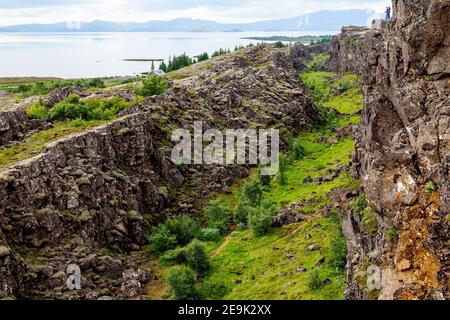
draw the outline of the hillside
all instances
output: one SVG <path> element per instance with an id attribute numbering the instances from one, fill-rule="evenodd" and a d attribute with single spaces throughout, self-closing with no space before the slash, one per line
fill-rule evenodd
<path id="1" fill-rule="evenodd" d="M 164 78 L 139 79 L 106 85 L 98 79 L 63 82 L 33 82 L 22 86 L 22 95 L 5 83 L 0 86 L 0 229 L 0 298 L 37 299 L 166 299 L 419 300 L 449 300 L 450 157 L 449 130 L 450 87 L 449 50 L 450 4 L 445 0 L 426 2 L 394 0 L 395 19 L 375 22 L 373 28 L 345 27 L 330 43 L 313 46 L 269 44 L 245 47 L 168 73 Z M 203 121 L 203 129 L 276 128 L 280 133 L 280 169 L 276 177 L 261 176 L 256 165 L 179 165 L 171 161 L 172 131 L 180 128 L 192 131 L 195 121 Z M 76 264 L 82 271 L 81 290 L 66 290 L 67 265 Z M 158 89 L 143 97 L 148 80 Z"/>

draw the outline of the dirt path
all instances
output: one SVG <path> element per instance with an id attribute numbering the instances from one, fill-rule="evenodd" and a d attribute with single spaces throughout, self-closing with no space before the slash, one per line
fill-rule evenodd
<path id="1" fill-rule="evenodd" d="M 227 236 L 222 244 L 215 250 L 210 254 L 210 258 L 216 257 L 218 255 L 225 249 L 231 240 L 232 238 L 231 236 Z"/>

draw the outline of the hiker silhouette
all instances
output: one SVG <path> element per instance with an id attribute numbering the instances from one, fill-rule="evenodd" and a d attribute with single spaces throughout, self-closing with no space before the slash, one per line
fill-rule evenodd
<path id="1" fill-rule="evenodd" d="M 386 16 L 386 18 L 384 19 L 389 20 L 391 19 L 391 7 L 389 6 L 387 7 L 386 8 L 386 12 L 385 10 Z"/>

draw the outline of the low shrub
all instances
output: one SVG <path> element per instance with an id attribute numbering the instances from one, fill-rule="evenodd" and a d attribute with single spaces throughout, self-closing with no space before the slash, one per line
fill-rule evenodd
<path id="1" fill-rule="evenodd" d="M 198 236 L 199 240 L 206 241 L 214 241 L 220 238 L 221 234 L 219 229 L 207 228 L 205 228 L 200 230 Z"/>
<path id="2" fill-rule="evenodd" d="M 162 224 L 154 231 L 152 233 L 149 238 L 149 244 L 150 252 L 154 254 L 160 255 L 169 250 L 173 249 L 177 244 L 177 239 L 170 231 L 166 225 Z"/>
<path id="3" fill-rule="evenodd" d="M 437 191 L 438 189 L 437 185 L 434 183 L 430 181 L 431 182 L 429 182 L 425 185 L 425 189 L 428 194 L 431 194 Z"/>
<path id="4" fill-rule="evenodd" d="M 195 275 L 193 271 L 187 267 L 183 266 L 179 266 L 169 270 L 167 276 L 167 280 L 170 287 L 170 292 L 173 298 L 177 300 L 195 300 L 200 298 L 200 294 L 196 287 L 196 279 Z"/>
<path id="5" fill-rule="evenodd" d="M 185 249 L 186 264 L 196 272 L 198 276 L 202 277 L 206 276 L 210 268 L 210 262 L 209 257 L 206 252 L 204 244 L 197 240 L 193 240 Z"/>
<path id="6" fill-rule="evenodd" d="M 34 104 L 28 109 L 27 114 L 30 118 L 39 119 L 44 120 L 48 118 L 48 109 L 41 100 L 38 103 Z"/>
<path id="7" fill-rule="evenodd" d="M 148 96 L 152 96 L 159 95 L 163 93 L 167 90 L 167 83 L 165 79 L 163 77 L 153 74 L 147 79 L 143 79 L 142 82 L 142 87 L 136 90 L 136 94 L 146 97 Z"/>
<path id="8" fill-rule="evenodd" d="M 362 229 L 370 236 L 373 237 L 377 236 L 379 224 L 376 215 L 370 207 L 366 207 L 364 210 L 362 219 L 361 224 Z"/>
<path id="9" fill-rule="evenodd" d="M 121 111 L 128 107 L 129 103 L 122 99 L 116 97 L 106 100 L 102 100 L 94 99 L 81 101 L 79 96 L 75 94 L 71 94 L 67 99 L 62 102 L 57 104 L 52 108 L 48 110 L 47 119 L 52 120 L 60 120 L 81 119 L 90 121 L 93 120 L 108 120 L 113 118 Z"/>
<path id="10" fill-rule="evenodd" d="M 88 79 L 87 82 L 87 87 L 92 88 L 105 88 L 105 83 L 102 79 L 98 78 L 94 78 L 92 79 Z"/>
<path id="11" fill-rule="evenodd" d="M 387 238 L 388 242 L 392 242 L 398 239 L 399 237 L 399 233 L 397 228 L 393 225 L 391 225 L 391 226 L 387 233 Z"/>
<path id="12" fill-rule="evenodd" d="M 329 258 L 328 259 L 330 265 L 338 272 L 344 270 L 347 262 L 347 247 L 345 239 L 339 238 L 340 239 L 335 239 L 331 241 Z"/>
<path id="13" fill-rule="evenodd" d="M 291 142 L 289 147 L 290 153 L 290 154 L 294 160 L 298 160 L 302 159 L 305 155 L 306 153 L 304 148 L 301 144 L 301 143 L 297 141 L 292 141 L 294 142 Z"/>
<path id="14" fill-rule="evenodd" d="M 273 219 L 277 213 L 275 206 L 267 202 L 263 202 L 260 206 L 255 208 L 253 207 L 249 208 L 249 224 L 252 229 L 255 236 L 261 236 L 267 233 L 269 230 Z"/>
<path id="15" fill-rule="evenodd" d="M 166 223 L 167 228 L 171 234 L 175 237 L 178 245 L 183 246 L 188 244 L 197 237 L 200 230 L 200 224 L 195 220 L 190 217 L 184 215 L 182 216 L 168 220 Z"/>
<path id="16" fill-rule="evenodd" d="M 260 184 L 265 187 L 270 185 L 271 183 L 271 176 L 267 175 L 260 175 Z"/>
<path id="17" fill-rule="evenodd" d="M 278 180 L 280 185 L 287 185 L 288 183 L 288 181 L 286 175 L 286 171 L 288 166 L 288 162 L 286 156 L 281 154 L 280 153 L 279 160 L 279 169 Z"/>
<path id="18" fill-rule="evenodd" d="M 251 182 L 245 185 L 244 186 L 242 190 L 242 195 L 244 203 L 250 206 L 255 207 L 259 206 L 262 200 L 263 196 L 263 191 L 260 183 L 256 181 Z"/>
<path id="19" fill-rule="evenodd" d="M 236 210 L 235 217 L 237 225 L 239 230 L 243 230 L 247 229 L 249 223 L 249 219 L 250 209 L 249 207 L 242 204 L 239 204 Z"/>
<path id="20" fill-rule="evenodd" d="M 308 287 L 312 290 L 316 290 L 321 288 L 323 284 L 322 278 L 321 280 L 318 270 L 313 270 L 308 281 Z"/>
<path id="21" fill-rule="evenodd" d="M 167 251 L 160 257 L 160 261 L 164 264 L 168 265 L 185 264 L 186 262 L 186 250 L 187 249 L 178 247 L 178 248 L 171 250 Z"/>
<path id="22" fill-rule="evenodd" d="M 218 229 L 223 236 L 228 233 L 230 229 L 231 225 L 232 215 L 232 211 L 229 207 L 222 205 L 220 202 L 216 201 L 211 203 L 209 207 L 205 210 L 205 215 L 208 222 L 208 226 L 211 228 Z"/>
<path id="23" fill-rule="evenodd" d="M 362 215 L 364 210 L 368 205 L 367 201 L 364 195 L 359 195 L 353 203 L 353 208 L 355 211 L 355 212 L 360 214 L 361 215 Z"/>

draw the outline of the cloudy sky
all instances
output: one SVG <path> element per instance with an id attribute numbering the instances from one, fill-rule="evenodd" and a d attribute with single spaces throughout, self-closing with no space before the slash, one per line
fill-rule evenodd
<path id="1" fill-rule="evenodd" d="M 390 1 L 386 0 L 0 0 L 0 26 L 33 23 L 48 23 L 64 21 L 90 21 L 94 20 L 127 21 L 169 20 L 174 18 L 187 17 L 201 19 L 215 20 L 221 22 L 247 22 L 268 19 L 292 17 L 306 13 L 325 9 L 338 10 L 353 8 L 370 8 L 381 12 Z"/>

